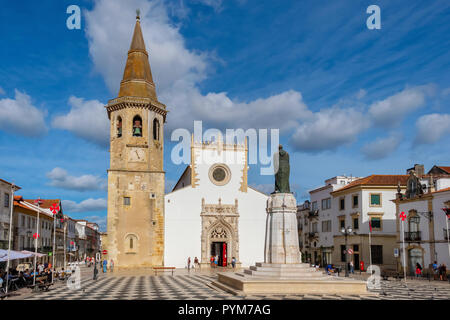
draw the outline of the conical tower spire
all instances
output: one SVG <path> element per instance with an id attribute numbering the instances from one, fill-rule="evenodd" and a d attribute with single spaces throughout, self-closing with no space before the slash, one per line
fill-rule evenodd
<path id="1" fill-rule="evenodd" d="M 121 82 L 118 97 L 130 96 L 139 97 L 144 97 L 157 99 L 154 82 L 153 82 L 151 70 L 148 58 L 148 54 L 146 50 L 141 28 L 140 23 L 139 10 L 136 17 L 136 23 L 133 36 L 130 47 L 122 81 Z"/>

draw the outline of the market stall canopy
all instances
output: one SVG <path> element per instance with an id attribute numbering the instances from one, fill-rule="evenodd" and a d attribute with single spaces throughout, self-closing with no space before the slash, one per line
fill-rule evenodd
<path id="1" fill-rule="evenodd" d="M 34 256 L 35 254 L 35 253 L 30 251 L 24 250 L 22 250 L 21 253 L 26 254 L 31 254 L 29 255 Z M 42 257 L 46 256 L 46 254 L 36 253 L 37 258 L 38 257 Z"/>
<path id="2" fill-rule="evenodd" d="M 22 252 L 16 251 L 11 250 L 10 252 L 9 259 L 11 260 L 22 259 L 26 258 L 33 257 L 33 254 L 29 253 Z M 3 262 L 8 260 L 8 250 L 2 249 L 0 249 L 0 262 Z"/>

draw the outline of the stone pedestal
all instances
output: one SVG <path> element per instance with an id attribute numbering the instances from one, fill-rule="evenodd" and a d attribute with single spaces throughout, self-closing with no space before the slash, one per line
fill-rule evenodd
<path id="1" fill-rule="evenodd" d="M 311 267 L 306 263 L 301 263 L 301 254 L 299 249 L 296 210 L 296 201 L 293 195 L 289 193 L 276 193 L 271 195 L 267 202 L 266 234 L 265 241 L 264 263 L 258 263 L 241 272 L 226 272 L 218 274 L 218 280 L 211 283 L 212 286 L 236 295 L 263 294 L 351 294 L 366 295 L 371 293 L 367 291 L 365 282 L 347 278 L 340 278 L 328 275 Z"/>
<path id="2" fill-rule="evenodd" d="M 301 263 L 301 255 L 299 247 L 296 211 L 297 212 L 296 200 L 292 193 L 273 193 L 267 201 L 267 209 L 265 247 L 264 262 L 276 264 L 296 264 Z"/>

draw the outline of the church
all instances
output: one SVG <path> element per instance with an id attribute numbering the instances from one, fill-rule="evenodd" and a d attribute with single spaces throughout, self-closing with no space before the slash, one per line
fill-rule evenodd
<path id="1" fill-rule="evenodd" d="M 247 179 L 248 167 L 247 156 L 248 150 L 246 142 L 239 144 L 224 144 L 221 138 L 212 142 L 191 141 L 191 161 L 171 193 L 165 195 L 164 146 L 164 125 L 167 113 L 166 106 L 158 101 L 148 57 L 140 25 L 140 19 L 138 15 L 118 95 L 107 103 L 106 108 L 110 122 L 110 168 L 108 172 L 107 232 L 102 241 L 107 254 L 104 258 L 113 259 L 117 268 L 137 268 L 157 266 L 171 266 L 185 268 L 189 256 L 192 262 L 196 256 L 204 266 L 208 266 L 211 255 L 218 256 L 220 266 L 228 266 L 234 256 L 238 265 L 250 265 L 257 261 L 263 261 L 266 212 L 265 207 L 268 196 L 248 186 Z"/>
<path id="2" fill-rule="evenodd" d="M 164 261 L 166 265 L 182 268 L 186 266 L 188 257 L 193 261 L 197 256 L 202 268 L 210 266 L 210 256 L 218 256 L 218 266 L 228 266 L 231 262 L 231 258 L 235 258 L 238 266 L 248 266 L 264 260 L 264 250 L 266 214 L 266 204 L 268 196 L 248 186 L 248 152 L 247 143 L 237 144 L 225 144 L 219 134 L 217 141 L 210 141 L 204 142 L 191 140 L 191 163 L 186 168 L 171 192 L 165 195 L 165 246 Z"/>

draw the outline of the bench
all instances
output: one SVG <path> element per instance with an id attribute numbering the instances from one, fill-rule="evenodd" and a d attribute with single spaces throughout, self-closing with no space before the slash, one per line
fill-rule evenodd
<path id="1" fill-rule="evenodd" d="M 10 294 L 12 293 L 7 292 L 9 293 L 2 293 L 4 292 L 0 293 L 0 299 L 2 300 L 12 295 Z"/>
<path id="2" fill-rule="evenodd" d="M 37 283 L 35 284 L 33 286 L 33 284 L 26 286 L 31 289 L 33 290 L 31 291 L 37 291 L 38 289 L 42 291 L 49 291 L 50 286 L 54 285 L 52 284 L 54 283 Z"/>
<path id="3" fill-rule="evenodd" d="M 403 278 L 404 276 L 403 274 L 394 270 L 393 270 L 386 269 L 381 271 L 381 276 L 383 279 L 384 280 L 388 280 L 389 277 L 393 277 L 397 279 Z"/>
<path id="4" fill-rule="evenodd" d="M 157 272 L 160 271 L 170 270 L 172 271 L 172 275 L 173 277 L 173 273 L 176 268 L 174 267 L 153 267 L 154 272 L 155 270 L 155 275 L 157 275 Z"/>

